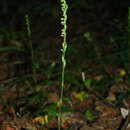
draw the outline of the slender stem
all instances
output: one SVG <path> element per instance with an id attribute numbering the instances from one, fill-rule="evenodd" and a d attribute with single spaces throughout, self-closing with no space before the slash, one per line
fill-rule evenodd
<path id="1" fill-rule="evenodd" d="M 33 74 L 33 79 L 35 83 L 36 81 L 36 80 L 34 76 L 36 72 L 35 68 L 34 67 L 34 52 L 31 38 L 31 30 L 29 17 L 26 13 L 25 17 L 26 25 L 27 33 L 29 41 L 29 44 L 31 56 L 31 62 Z"/>
<path id="2" fill-rule="evenodd" d="M 58 130 L 61 130 L 61 125 L 62 111 L 63 100 L 64 88 L 65 73 L 66 61 L 65 57 L 66 55 L 67 43 L 66 41 L 67 37 L 66 39 L 67 35 L 66 37 L 67 23 L 67 12 L 68 6 L 66 2 L 66 0 L 60 0 L 61 4 L 62 16 L 61 21 L 61 25 L 63 25 L 63 29 L 61 31 L 61 37 L 63 37 L 62 48 L 61 50 L 62 52 L 61 58 L 62 62 L 62 68 L 61 79 L 62 77 L 61 86 L 60 95 L 59 108 L 58 123 Z"/>

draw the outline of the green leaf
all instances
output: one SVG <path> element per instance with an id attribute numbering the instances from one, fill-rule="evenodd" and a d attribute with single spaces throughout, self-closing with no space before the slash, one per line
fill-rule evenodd
<path id="1" fill-rule="evenodd" d="M 66 106 L 62 106 L 61 110 L 62 108 L 62 112 L 71 112 L 71 109 L 70 108 Z"/>
<path id="2" fill-rule="evenodd" d="M 52 104 L 50 105 L 45 107 L 45 109 L 43 111 L 47 113 L 47 115 L 55 117 L 59 115 L 57 114 L 59 114 L 57 109 L 56 106 L 57 108 L 56 104 Z"/>
<path id="3" fill-rule="evenodd" d="M 86 79 L 84 82 L 85 86 L 90 87 L 92 84 L 92 79 Z"/>
<path id="4" fill-rule="evenodd" d="M 122 69 L 119 71 L 119 75 L 122 77 L 126 75 L 126 71 L 123 69 Z"/>
<path id="5" fill-rule="evenodd" d="M 63 97 L 63 101 L 68 103 L 68 104 L 72 105 L 72 101 L 69 99 L 71 98 Z"/>
<path id="6" fill-rule="evenodd" d="M 25 52 L 25 50 L 24 49 L 13 46 L 6 46 L 4 47 L 0 47 L 0 52 L 9 51 L 18 51 Z"/>
<path id="7" fill-rule="evenodd" d="M 93 112 L 90 110 L 86 110 L 85 115 L 85 116 L 88 121 L 93 121 L 95 117 L 94 116 Z"/>
<path id="8" fill-rule="evenodd" d="M 78 93 L 74 93 L 74 97 L 80 100 L 81 101 L 82 101 L 90 96 L 89 95 L 89 94 L 83 91 L 82 91 Z"/>

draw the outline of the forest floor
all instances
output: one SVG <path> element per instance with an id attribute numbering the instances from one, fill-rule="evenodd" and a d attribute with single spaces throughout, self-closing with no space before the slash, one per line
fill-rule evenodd
<path id="1" fill-rule="evenodd" d="M 128 49 L 126 37 L 127 33 L 125 31 L 126 24 L 121 21 L 117 18 L 114 19 L 110 14 L 106 12 L 101 15 L 98 11 L 96 13 L 89 10 L 80 10 L 74 9 L 68 17 L 68 48 L 66 57 L 67 61 L 67 67 L 65 73 L 65 83 L 63 111 L 62 120 L 62 124 L 61 126 L 63 130 L 130 130 L 129 123 L 129 116 L 123 118 L 124 115 L 128 115 L 128 111 L 130 110 L 130 92 L 129 85 L 130 87 L 127 63 L 128 59 L 127 51 Z M 11 39 L 1 39 L 0 58 L 0 130 L 57 130 L 58 103 L 59 99 L 61 79 L 61 46 L 62 40 L 60 37 L 61 28 L 60 23 L 60 18 L 54 14 L 48 15 L 37 15 L 30 20 L 32 34 L 31 41 L 27 39 L 25 26 L 16 27 L 20 23 L 15 23 L 15 28 L 11 35 L 16 35 Z M 30 48 L 31 44 L 33 45 L 33 59 L 32 56 L 32 52 Z"/>

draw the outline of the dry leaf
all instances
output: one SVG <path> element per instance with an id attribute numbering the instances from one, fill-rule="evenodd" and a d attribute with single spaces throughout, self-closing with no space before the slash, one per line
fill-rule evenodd
<path id="1" fill-rule="evenodd" d="M 110 102 L 117 100 L 116 99 L 116 97 L 113 93 L 109 93 L 108 97 L 105 99 Z"/>
<path id="2" fill-rule="evenodd" d="M 7 124 L 5 127 L 5 130 L 15 130 L 15 129 L 11 127 L 11 126 Z"/>
<path id="3" fill-rule="evenodd" d="M 124 119 L 128 116 L 129 112 L 129 110 L 124 108 L 120 108 L 122 116 Z"/>
<path id="4" fill-rule="evenodd" d="M 84 127 L 80 128 L 80 130 L 95 130 L 95 128 L 94 127 L 86 126 L 82 126 Z"/>
<path id="5" fill-rule="evenodd" d="M 48 99 L 47 103 L 57 103 L 59 100 L 59 95 L 58 97 L 57 93 L 49 93 L 48 95 Z"/>

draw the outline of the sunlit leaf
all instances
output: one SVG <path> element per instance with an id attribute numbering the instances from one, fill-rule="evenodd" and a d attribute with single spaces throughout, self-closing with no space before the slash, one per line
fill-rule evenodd
<path id="1" fill-rule="evenodd" d="M 44 115 L 46 116 L 39 116 L 34 119 L 34 122 L 36 122 L 42 125 L 44 125 L 48 123 L 48 115 Z"/>
<path id="2" fill-rule="evenodd" d="M 74 97 L 80 100 L 81 101 L 85 100 L 84 99 L 89 97 L 89 94 L 83 91 L 82 91 L 78 93 L 74 93 Z"/>
<path id="3" fill-rule="evenodd" d="M 124 69 L 120 69 L 119 74 L 122 78 L 124 76 L 126 75 L 126 71 Z"/>

